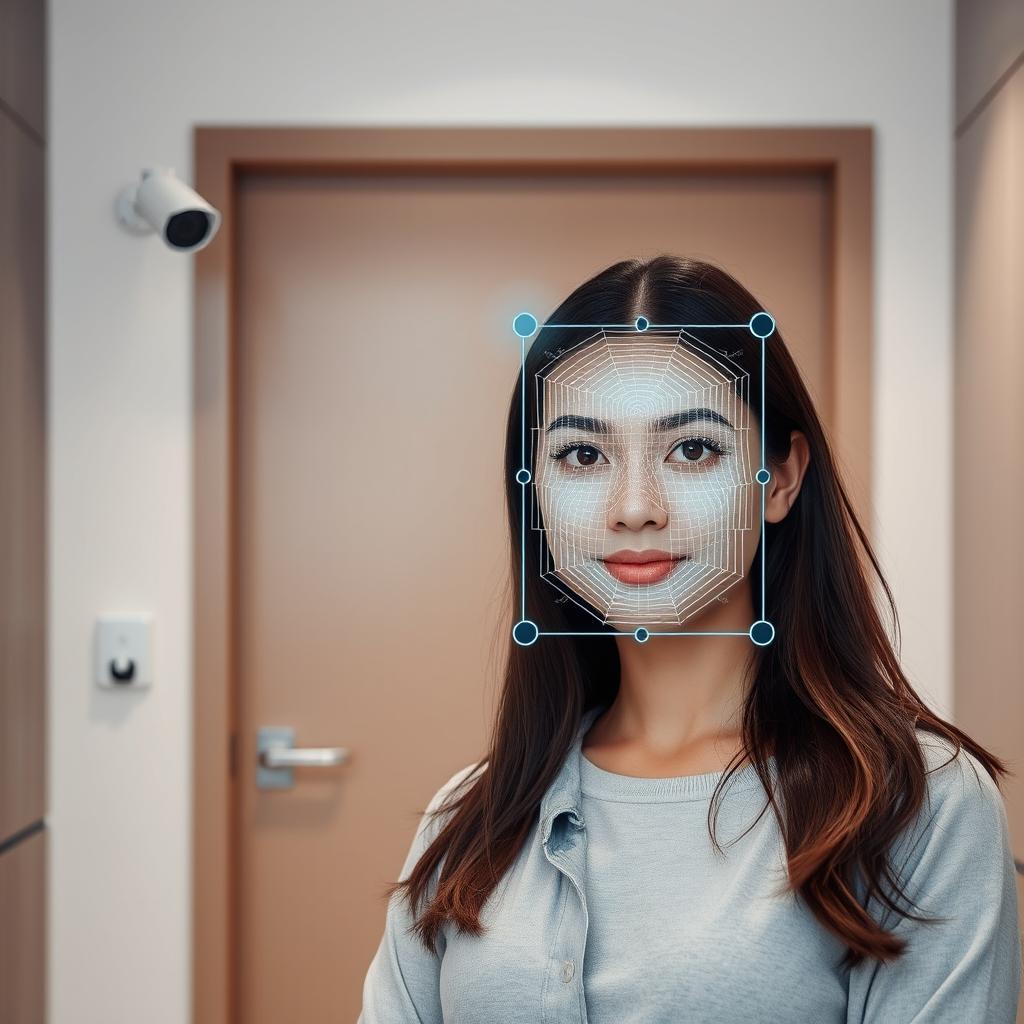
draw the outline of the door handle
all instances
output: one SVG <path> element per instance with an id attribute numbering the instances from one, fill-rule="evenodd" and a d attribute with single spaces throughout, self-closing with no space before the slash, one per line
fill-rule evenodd
<path id="1" fill-rule="evenodd" d="M 290 789 L 294 783 L 293 768 L 317 768 L 334 767 L 347 761 L 350 755 L 348 749 L 341 747 L 309 748 L 294 748 L 294 730 L 290 727 L 263 727 L 258 730 L 257 743 L 257 787 L 261 789 Z"/>
<path id="2" fill-rule="evenodd" d="M 260 752 L 260 763 L 267 768 L 321 767 L 331 767 L 342 763 L 347 759 L 348 751 L 341 747 L 325 748 L 291 748 L 274 746 Z"/>

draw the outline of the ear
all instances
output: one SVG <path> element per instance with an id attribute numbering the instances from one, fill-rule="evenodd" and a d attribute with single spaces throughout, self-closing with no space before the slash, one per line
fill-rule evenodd
<path id="1" fill-rule="evenodd" d="M 790 438 L 790 451 L 786 461 L 779 463 L 773 463 L 770 468 L 771 476 L 765 497 L 765 521 L 775 523 L 785 518 L 797 498 L 810 459 L 809 448 L 806 438 L 801 431 L 792 431 Z"/>

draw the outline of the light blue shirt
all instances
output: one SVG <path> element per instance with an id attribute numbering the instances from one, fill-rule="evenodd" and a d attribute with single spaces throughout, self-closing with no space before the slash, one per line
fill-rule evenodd
<path id="1" fill-rule="evenodd" d="M 482 909 L 483 936 L 461 934 L 446 922 L 433 956 L 408 929 L 413 920 L 396 895 L 388 906 L 383 937 L 366 974 L 359 1024 L 677 1024 L 737 1024 L 751 1021 L 793 1024 L 1013 1024 L 1019 990 L 1021 948 L 1014 867 L 1003 798 L 985 770 L 966 750 L 943 768 L 953 749 L 924 731 L 917 732 L 929 767 L 929 803 L 892 849 L 906 894 L 921 904 L 915 913 L 951 917 L 949 922 L 925 925 L 903 919 L 891 929 L 910 942 L 902 959 L 886 966 L 870 959 L 846 973 L 837 966 L 846 946 L 824 929 L 796 895 L 784 892 L 786 851 L 771 807 L 757 819 L 767 797 L 752 764 L 733 774 L 720 799 L 716 835 L 725 853 L 713 850 L 706 820 L 719 773 L 664 779 L 633 778 L 601 770 L 581 753 L 582 738 L 603 707 L 586 712 L 573 744 L 541 804 L 538 817 L 519 856 Z M 399 877 L 404 878 L 445 821 L 423 816 Z M 473 769 L 467 765 L 434 794 L 431 810 Z"/>

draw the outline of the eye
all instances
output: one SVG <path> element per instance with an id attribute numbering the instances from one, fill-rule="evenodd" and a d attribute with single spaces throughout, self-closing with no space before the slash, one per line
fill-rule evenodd
<path id="1" fill-rule="evenodd" d="M 565 460 L 566 464 L 573 468 L 586 468 L 597 464 L 597 460 L 606 458 L 595 446 L 579 443 L 572 443 L 565 445 L 554 452 L 550 452 L 550 457 L 557 460 Z M 575 458 L 568 458 L 575 452 Z"/>
<path id="2" fill-rule="evenodd" d="M 669 460 L 678 463 L 684 463 L 700 465 L 711 463 L 727 453 L 726 449 L 713 439 L 706 437 L 694 437 L 681 440 L 670 454 L 677 452 L 682 453 L 682 458 Z M 707 458 L 702 457 L 711 452 Z"/>

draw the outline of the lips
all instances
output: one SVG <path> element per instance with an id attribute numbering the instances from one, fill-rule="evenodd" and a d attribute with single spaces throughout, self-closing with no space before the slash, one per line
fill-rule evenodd
<path id="1" fill-rule="evenodd" d="M 606 556 L 603 560 L 609 573 L 620 582 L 632 585 L 642 585 L 658 582 L 666 578 L 679 564 L 687 559 L 687 555 L 675 555 L 659 549 L 631 550 L 625 549 Z"/>

